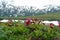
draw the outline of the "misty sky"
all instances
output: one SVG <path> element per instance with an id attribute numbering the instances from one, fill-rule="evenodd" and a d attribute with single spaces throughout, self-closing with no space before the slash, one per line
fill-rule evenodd
<path id="1" fill-rule="evenodd" d="M 4 0 L 9 2 L 8 3 L 12 4 L 13 2 L 15 6 L 31 6 L 36 7 L 42 9 L 43 9 L 43 6 L 52 4 L 53 5 L 60 5 L 60 0 Z M 0 1 L 1 1 L 2 0 L 0 0 Z"/>

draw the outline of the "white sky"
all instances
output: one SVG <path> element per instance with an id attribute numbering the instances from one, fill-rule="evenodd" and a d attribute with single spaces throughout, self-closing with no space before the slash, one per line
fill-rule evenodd
<path id="1" fill-rule="evenodd" d="M 60 0 L 14 0 L 14 5 L 19 6 L 32 6 L 42 9 L 43 7 L 43 6 L 51 4 L 54 5 L 60 5 Z M 12 0 L 7 0 L 8 2 Z"/>

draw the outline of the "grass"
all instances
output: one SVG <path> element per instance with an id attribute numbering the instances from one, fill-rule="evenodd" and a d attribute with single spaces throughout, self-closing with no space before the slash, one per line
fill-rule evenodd
<path id="1" fill-rule="evenodd" d="M 45 20 L 60 20 L 60 13 L 47 13 L 49 14 L 38 15 L 34 16 L 30 16 L 18 17 L 0 17 L 0 19 L 23 19 L 24 20 L 29 17 L 30 18 L 37 18 Z"/>
<path id="2" fill-rule="evenodd" d="M 60 20 L 60 13 L 51 13 L 47 14 L 39 15 L 33 17 L 32 15 L 31 18 L 38 18 L 46 20 Z"/>

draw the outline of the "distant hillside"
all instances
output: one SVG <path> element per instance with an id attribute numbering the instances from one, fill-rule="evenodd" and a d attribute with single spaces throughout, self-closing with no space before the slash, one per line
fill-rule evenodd
<path id="1" fill-rule="evenodd" d="M 48 5 L 44 6 L 44 9 L 40 9 L 30 6 L 32 7 L 23 6 L 19 6 L 17 7 L 11 4 L 7 5 L 8 4 L 4 1 L 0 3 L 0 19 L 8 19 L 12 18 L 13 19 L 26 19 L 27 17 L 34 18 L 39 18 L 45 20 L 60 20 L 60 6 L 54 5 Z"/>
<path id="2" fill-rule="evenodd" d="M 58 12 L 60 12 L 60 6 L 55 5 L 57 6 L 53 5 L 48 5 L 44 6 L 44 9 L 39 9 L 32 6 L 31 7 L 25 6 L 19 6 L 17 7 L 11 4 L 7 5 L 8 4 L 4 1 L 0 3 L 0 17 L 19 17 L 32 16 L 41 15 L 46 14 Z"/>

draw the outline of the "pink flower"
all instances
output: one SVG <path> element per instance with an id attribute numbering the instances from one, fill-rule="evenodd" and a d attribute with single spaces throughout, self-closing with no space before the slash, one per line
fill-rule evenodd
<path id="1" fill-rule="evenodd" d="M 30 25 L 30 18 L 27 18 L 26 21 L 25 25 L 28 26 Z"/>
<path id="2" fill-rule="evenodd" d="M 60 29 L 60 22 L 58 22 L 58 26 Z"/>
<path id="3" fill-rule="evenodd" d="M 53 30 L 54 24 L 52 23 L 50 23 L 50 28 L 52 28 Z"/>

